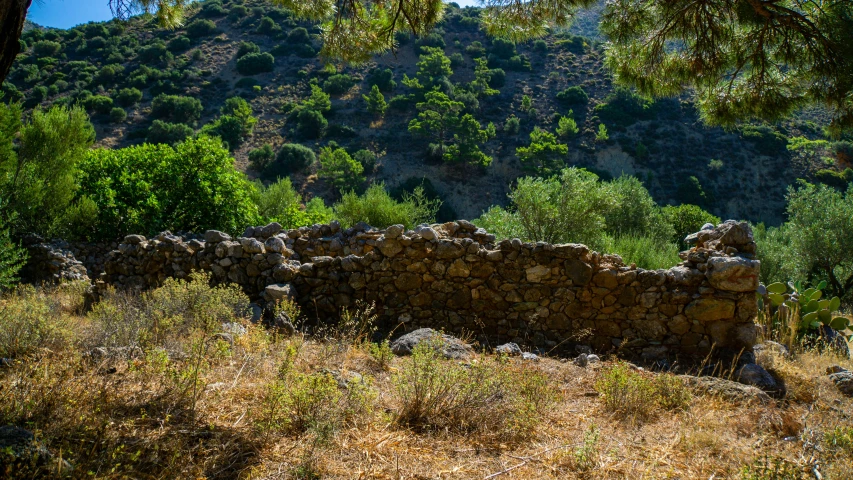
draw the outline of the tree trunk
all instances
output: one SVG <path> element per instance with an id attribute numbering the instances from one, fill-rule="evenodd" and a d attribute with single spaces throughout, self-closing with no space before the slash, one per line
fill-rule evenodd
<path id="1" fill-rule="evenodd" d="M 32 0 L 0 0 L 0 84 L 5 79 L 20 49 L 19 41 L 25 21 L 27 12 Z"/>

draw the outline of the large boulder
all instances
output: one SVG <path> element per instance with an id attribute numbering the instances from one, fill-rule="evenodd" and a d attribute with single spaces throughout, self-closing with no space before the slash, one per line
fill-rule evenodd
<path id="1" fill-rule="evenodd" d="M 736 371 L 735 378 L 739 383 L 754 386 L 768 393 L 780 393 L 783 389 L 776 381 L 771 374 L 762 367 L 754 363 L 747 363 Z"/>
<path id="2" fill-rule="evenodd" d="M 390 346 L 394 354 L 399 355 L 410 355 L 417 345 L 425 343 L 432 349 L 451 359 L 467 359 L 473 352 L 472 347 L 459 339 L 442 333 L 429 328 L 422 328 L 413 331 L 398 338 L 391 342 Z"/>
<path id="3" fill-rule="evenodd" d="M 739 403 L 751 403 L 755 402 L 765 404 L 770 402 L 771 398 L 767 393 L 756 387 L 716 377 L 706 376 L 699 377 L 688 375 L 680 375 L 684 382 L 694 390 L 700 393 L 705 394 L 718 396 L 729 401 Z"/>

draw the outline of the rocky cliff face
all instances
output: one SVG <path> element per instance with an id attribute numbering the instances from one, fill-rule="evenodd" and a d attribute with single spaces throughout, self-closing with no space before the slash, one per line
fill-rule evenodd
<path id="1" fill-rule="evenodd" d="M 682 254 L 683 263 L 667 270 L 648 271 L 625 265 L 618 256 L 600 254 L 578 244 L 524 243 L 517 239 L 495 242 L 494 236 L 468 222 L 458 221 L 405 230 L 401 225 L 379 230 L 363 225 L 344 230 L 336 223 L 283 231 L 278 224 L 250 228 L 238 239 L 217 231 L 207 231 L 202 241 L 164 233 L 150 239 L 132 234 L 107 255 L 97 285 L 137 289 L 155 287 L 170 277 L 184 278 L 194 272 L 209 272 L 214 283 L 238 283 L 249 296 L 264 304 L 289 295 L 311 315 L 334 320 L 342 308 L 355 306 L 358 302 L 375 303 L 384 322 L 390 326 L 402 324 L 405 330 L 428 327 L 476 335 L 483 342 L 510 341 L 557 349 L 580 343 L 591 344 L 598 350 L 648 358 L 679 356 L 703 357 L 713 349 L 750 349 L 755 341 L 759 262 L 753 259 L 755 247 L 748 224 L 731 222 L 708 227 L 688 239 L 697 245 Z"/>

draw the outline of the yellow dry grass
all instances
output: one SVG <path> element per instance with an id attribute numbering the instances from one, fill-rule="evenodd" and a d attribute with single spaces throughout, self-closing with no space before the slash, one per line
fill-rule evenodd
<path id="1" fill-rule="evenodd" d="M 69 460 L 76 466 L 72 476 L 80 478 L 401 479 L 677 479 L 741 478 L 744 467 L 766 458 L 786 461 L 806 471 L 817 468 L 825 478 L 848 479 L 853 446 L 829 445 L 828 433 L 853 428 L 851 399 L 841 396 L 823 373 L 831 363 L 853 368 L 849 360 L 807 351 L 790 360 L 774 357 L 766 366 L 785 379 L 790 397 L 769 405 L 740 405 L 710 396 L 695 396 L 684 411 L 658 411 L 642 422 L 607 411 L 594 386 L 611 361 L 587 369 L 549 357 L 522 367 L 543 373 L 558 396 L 528 437 L 510 441 L 476 433 L 414 430 L 394 421 L 399 406 L 393 379 L 411 358 L 394 358 L 386 369 L 380 368 L 363 345 L 302 337 L 272 338 L 260 327 L 248 325 L 248 333 L 237 338 L 233 346 L 209 355 L 194 413 L 185 396 L 175 390 L 166 373 L 153 368 L 153 358 L 95 360 L 83 356 L 83 334 L 90 326 L 78 307 L 64 299 L 58 319 L 76 334 L 63 346 L 41 350 L 0 371 L 0 422 L 32 429 L 53 453 Z M 370 378 L 377 393 L 373 413 L 341 425 L 329 437 L 312 430 L 299 434 L 261 432 L 254 421 L 263 406 L 265 388 L 279 377 L 282 362 L 295 352 L 294 372 L 356 372 Z M 469 363 L 491 361 L 489 355 L 479 355 Z M 521 365 L 521 359 L 508 359 L 508 366 Z"/>

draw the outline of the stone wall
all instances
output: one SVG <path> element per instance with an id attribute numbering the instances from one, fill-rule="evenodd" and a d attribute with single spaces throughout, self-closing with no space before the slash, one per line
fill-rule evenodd
<path id="1" fill-rule="evenodd" d="M 386 326 L 404 325 L 397 331 L 428 327 L 472 335 L 485 343 L 512 341 L 558 351 L 578 343 L 590 344 L 600 351 L 616 350 L 627 356 L 652 358 L 678 356 L 703 357 L 714 347 L 725 349 L 751 348 L 755 340 L 756 296 L 759 262 L 753 259 L 755 247 L 748 224 L 729 221 L 688 237 L 697 246 L 682 254 L 683 264 L 666 270 L 648 271 L 625 265 L 618 256 L 600 254 L 577 244 L 524 243 L 516 239 L 494 243 L 494 237 L 465 220 L 404 231 L 401 225 L 378 230 L 362 225 L 344 230 L 336 223 L 283 231 L 278 224 L 248 228 L 243 237 L 233 239 L 218 231 L 207 231 L 203 240 L 172 235 L 167 232 L 149 239 L 138 235 L 127 236 L 104 260 L 104 272 L 97 281 L 98 286 L 114 285 L 121 288 L 150 288 L 170 277 L 182 278 L 194 271 L 210 272 L 214 281 L 239 283 L 250 297 L 263 302 L 289 291 L 307 314 L 334 320 L 342 307 L 353 307 L 359 302 L 375 302 Z"/>

